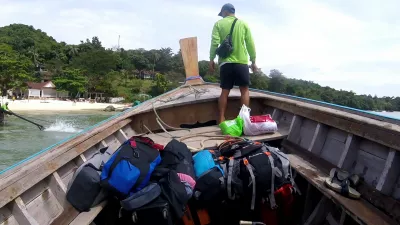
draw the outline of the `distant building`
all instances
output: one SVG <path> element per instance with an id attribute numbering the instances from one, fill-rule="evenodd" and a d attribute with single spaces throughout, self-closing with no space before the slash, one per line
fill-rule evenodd
<path id="1" fill-rule="evenodd" d="M 53 98 L 68 97 L 68 92 L 58 92 L 56 91 L 56 87 L 51 81 L 47 81 L 45 82 L 38 83 L 32 82 L 27 82 L 28 89 L 25 93 L 25 97 L 28 98 Z"/>

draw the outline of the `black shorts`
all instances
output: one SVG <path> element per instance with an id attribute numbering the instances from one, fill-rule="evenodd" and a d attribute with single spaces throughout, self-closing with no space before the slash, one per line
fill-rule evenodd
<path id="1" fill-rule="evenodd" d="M 228 90 L 232 89 L 234 85 L 241 87 L 245 87 L 249 86 L 250 82 L 249 76 L 249 68 L 247 64 L 231 63 L 226 63 L 220 67 L 220 81 L 221 79 L 220 87 L 223 89 L 228 89 Z"/>

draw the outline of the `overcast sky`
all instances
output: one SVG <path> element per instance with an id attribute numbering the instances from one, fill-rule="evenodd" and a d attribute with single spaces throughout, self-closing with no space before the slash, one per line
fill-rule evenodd
<path id="1" fill-rule="evenodd" d="M 271 69 L 278 69 L 288 77 L 308 80 L 338 89 L 352 90 L 360 94 L 400 96 L 400 0 L 276 0 L 233 0 L 229 2 L 235 5 L 237 17 L 246 21 L 251 28 L 255 41 L 257 53 L 257 63 L 266 74 Z M 176 52 L 179 48 L 179 38 L 198 36 L 199 58 L 208 60 L 212 25 L 219 19 L 217 15 L 221 7 L 227 1 L 215 0 L 203 0 L 199 1 L 183 0 L 67 0 L 60 1 L 48 0 L 0 0 L 0 26 L 16 23 L 28 24 L 44 31 L 58 41 L 64 41 L 70 44 L 77 44 L 82 40 L 95 36 L 99 37 L 105 47 L 110 48 L 118 44 L 118 35 L 121 35 L 120 46 L 126 49 L 171 47 Z"/>

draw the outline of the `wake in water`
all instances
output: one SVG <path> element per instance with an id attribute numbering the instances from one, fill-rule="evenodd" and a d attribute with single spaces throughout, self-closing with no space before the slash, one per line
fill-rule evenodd
<path id="1" fill-rule="evenodd" d="M 46 130 L 43 131 L 52 131 L 61 132 L 72 133 L 76 133 L 82 131 L 82 129 L 76 128 L 73 123 L 68 122 L 61 120 L 56 120 L 56 122 L 51 124 L 51 125 L 44 129 Z"/>

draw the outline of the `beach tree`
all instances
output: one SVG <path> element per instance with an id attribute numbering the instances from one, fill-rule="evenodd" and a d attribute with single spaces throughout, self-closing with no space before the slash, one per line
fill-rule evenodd
<path id="1" fill-rule="evenodd" d="M 78 69 L 67 69 L 53 78 L 53 82 L 56 86 L 58 90 L 63 91 L 67 91 L 72 95 L 70 96 L 74 96 L 78 93 L 82 93 L 86 92 L 86 87 L 88 82 L 82 71 Z"/>
<path id="2" fill-rule="evenodd" d="M 20 88 L 26 86 L 26 82 L 33 79 L 29 71 L 32 71 L 33 66 L 31 62 L 27 57 L 23 55 L 19 55 L 17 52 L 13 50 L 11 46 L 3 43 L 4 44 L 0 44 L 0 85 L 2 97 L 7 95 L 7 91 L 16 88 Z"/>

